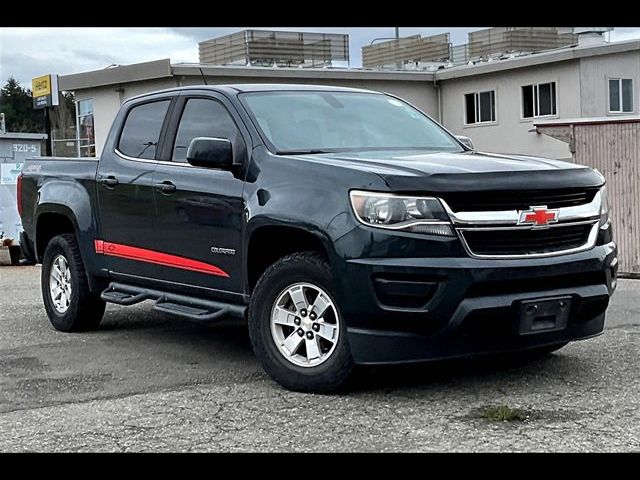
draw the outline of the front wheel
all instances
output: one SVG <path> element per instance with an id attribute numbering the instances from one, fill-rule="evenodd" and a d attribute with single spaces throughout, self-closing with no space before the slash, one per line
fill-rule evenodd
<path id="1" fill-rule="evenodd" d="M 100 298 L 99 293 L 90 292 L 84 267 L 75 236 L 68 234 L 64 234 L 55 237 L 50 241 L 45 250 L 42 267 L 41 281 L 42 293 L 45 309 L 51 323 L 55 329 L 66 332 L 90 330 L 97 328 L 103 316 L 105 309 L 105 303 Z"/>
<path id="2" fill-rule="evenodd" d="M 326 261 L 318 253 L 304 252 L 290 255 L 279 260 L 266 270 L 256 285 L 249 309 L 249 330 L 252 346 L 265 371 L 276 381 L 290 390 L 323 393 L 338 389 L 348 378 L 354 366 L 348 344 L 345 325 L 336 302 L 331 271 Z"/>

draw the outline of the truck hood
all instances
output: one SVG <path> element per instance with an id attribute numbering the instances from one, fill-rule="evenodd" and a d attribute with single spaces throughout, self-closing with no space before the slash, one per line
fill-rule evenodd
<path id="1" fill-rule="evenodd" d="M 588 167 L 561 161 L 529 156 L 473 152 L 452 153 L 442 152 L 407 151 L 368 151 L 357 152 L 305 155 L 299 156 L 300 159 L 375 173 L 381 177 L 393 191 L 430 191 L 439 192 L 469 190 L 479 191 L 525 189 L 544 189 L 590 187 L 600 186 L 604 183 L 603 177 Z"/>

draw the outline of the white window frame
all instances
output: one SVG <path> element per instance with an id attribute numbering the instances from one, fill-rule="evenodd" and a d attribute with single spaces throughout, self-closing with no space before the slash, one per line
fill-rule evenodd
<path id="1" fill-rule="evenodd" d="M 530 121 L 539 118 L 555 118 L 559 117 L 559 111 L 558 88 L 559 83 L 558 80 L 550 80 L 548 81 L 544 81 L 522 85 L 520 87 L 520 115 L 522 121 Z M 535 114 L 540 111 L 540 104 L 539 85 L 555 84 L 553 89 L 554 93 L 555 113 L 543 115 Z M 534 104 L 534 115 L 530 117 L 524 117 L 524 102 L 523 87 L 532 86 L 532 95 L 534 95 L 536 100 Z"/>
<path id="2" fill-rule="evenodd" d="M 81 157 L 82 149 L 86 149 L 89 151 L 92 146 L 93 148 L 94 155 L 96 154 L 95 143 L 95 103 L 94 98 L 84 98 L 86 99 L 77 100 L 75 101 L 76 113 L 76 148 L 77 156 Z M 81 122 L 83 118 L 89 116 L 89 115 L 93 116 L 94 133 L 93 143 L 81 146 L 80 129 Z M 91 113 L 85 114 L 80 115 L 80 108 L 79 104 L 86 101 L 91 101 L 92 108 Z"/>
<path id="3" fill-rule="evenodd" d="M 634 78 L 612 77 L 607 77 L 607 84 L 606 82 L 607 94 L 606 98 L 607 106 L 607 110 L 608 114 L 615 115 L 627 115 L 635 113 L 636 109 L 635 105 L 634 92 Z M 623 111 L 623 101 L 622 80 L 631 80 L 632 110 L 630 111 Z M 619 110 L 610 110 L 611 105 L 610 98 L 611 93 L 610 88 L 610 81 L 614 81 L 614 80 L 618 82 L 619 90 Z"/>
<path id="4" fill-rule="evenodd" d="M 481 90 L 465 92 L 462 96 L 463 110 L 463 127 L 470 127 L 490 125 L 494 125 L 498 124 L 497 89 L 489 89 L 485 90 Z M 494 120 L 481 121 L 477 121 L 474 123 L 468 123 L 466 105 L 466 99 L 467 95 L 474 95 L 474 107 L 476 115 L 476 118 L 479 118 L 480 108 L 480 93 L 493 92 L 493 114 Z"/>

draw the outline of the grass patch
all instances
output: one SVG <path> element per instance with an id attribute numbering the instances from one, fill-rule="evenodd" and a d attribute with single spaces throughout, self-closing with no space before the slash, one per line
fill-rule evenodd
<path id="1" fill-rule="evenodd" d="M 490 406 L 481 408 L 478 413 L 478 416 L 483 419 L 496 422 L 516 422 L 523 421 L 527 418 L 527 414 L 523 410 L 509 407 L 505 405 L 498 406 Z"/>

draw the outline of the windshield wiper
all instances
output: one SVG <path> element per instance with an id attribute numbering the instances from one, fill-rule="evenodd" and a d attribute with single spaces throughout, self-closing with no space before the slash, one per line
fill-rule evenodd
<path id="1" fill-rule="evenodd" d="M 305 150 L 282 150 L 276 151 L 276 154 L 281 155 L 292 155 L 313 154 L 333 153 L 335 152 L 330 150 L 316 149 L 307 149 Z"/>

